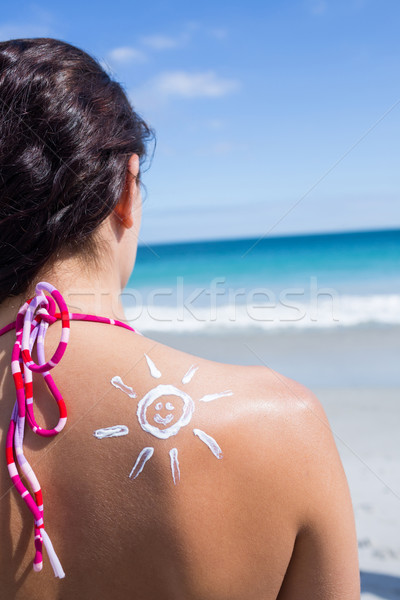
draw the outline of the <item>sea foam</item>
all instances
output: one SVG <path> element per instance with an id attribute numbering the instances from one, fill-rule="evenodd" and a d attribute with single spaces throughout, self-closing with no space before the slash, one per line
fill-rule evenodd
<path id="1" fill-rule="evenodd" d="M 400 294 L 378 294 L 369 296 L 353 295 L 340 295 L 330 298 L 318 298 L 311 302 L 285 302 L 244 304 L 234 303 L 200 307 L 180 305 L 170 306 L 154 305 L 126 306 L 125 311 L 130 324 L 142 332 L 162 331 L 185 332 L 205 332 L 214 333 L 240 329 L 247 330 L 261 330 L 265 331 L 290 328 L 303 329 L 335 328 L 343 327 L 400 325 Z"/>

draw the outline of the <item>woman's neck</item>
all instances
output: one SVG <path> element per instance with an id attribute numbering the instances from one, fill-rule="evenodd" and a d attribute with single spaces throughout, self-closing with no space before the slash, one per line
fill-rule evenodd
<path id="1" fill-rule="evenodd" d="M 109 262 L 98 269 L 92 268 L 82 262 L 81 258 L 71 258 L 53 265 L 38 275 L 34 282 L 35 286 L 39 281 L 46 281 L 50 283 L 62 294 L 70 312 L 93 314 L 124 321 L 125 317 L 121 301 L 122 283 L 118 268 Z M 27 293 L 5 300 L 0 306 L 0 328 L 14 320 L 19 309 L 28 298 L 34 296 L 34 285 Z"/>

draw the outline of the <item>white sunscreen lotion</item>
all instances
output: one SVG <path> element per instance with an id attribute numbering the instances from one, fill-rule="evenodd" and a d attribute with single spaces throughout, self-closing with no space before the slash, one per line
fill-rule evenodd
<path id="1" fill-rule="evenodd" d="M 223 397 L 232 396 L 233 394 L 234 393 L 230 390 L 226 390 L 226 391 L 218 393 L 210 394 L 206 395 L 199 399 L 200 401 L 205 402 L 209 402 Z"/>
<path id="2" fill-rule="evenodd" d="M 133 388 L 125 384 L 119 376 L 114 376 L 111 380 L 111 384 L 118 389 L 125 393 L 130 397 L 132 398 L 136 398 L 137 394 L 133 391 Z"/>
<path id="3" fill-rule="evenodd" d="M 209 448 L 216 458 L 221 459 L 223 456 L 222 450 L 214 438 L 203 431 L 195 428 L 193 431 L 194 435 L 198 436 Z"/>
<path id="4" fill-rule="evenodd" d="M 152 376 L 155 378 L 159 378 L 161 377 L 161 373 L 152 360 L 146 353 L 145 356 L 150 372 L 151 376 Z"/>
<path id="5" fill-rule="evenodd" d="M 154 447 L 144 447 L 138 456 L 134 466 L 131 471 L 129 478 L 135 479 L 142 471 L 146 463 L 152 456 L 154 452 Z"/>
<path id="6" fill-rule="evenodd" d="M 129 431 L 128 427 L 123 425 L 116 425 L 108 427 L 98 429 L 92 434 L 98 439 L 113 437 L 118 437 L 128 435 Z"/>
<path id="7" fill-rule="evenodd" d="M 180 473 L 178 457 L 178 452 L 177 448 L 172 448 L 169 452 L 170 457 L 171 469 L 173 480 L 175 485 L 177 484 L 176 483 L 180 481 Z"/>
<path id="8" fill-rule="evenodd" d="M 185 384 L 189 383 L 198 369 L 198 366 L 196 366 L 192 365 L 187 372 L 182 378 L 182 383 Z"/>

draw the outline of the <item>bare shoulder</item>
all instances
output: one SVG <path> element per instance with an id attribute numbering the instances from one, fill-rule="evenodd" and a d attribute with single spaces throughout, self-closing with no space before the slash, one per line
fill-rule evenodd
<path id="1" fill-rule="evenodd" d="M 271 369 L 261 366 L 240 366 L 211 361 L 159 343 L 152 339 L 118 328 L 95 324 L 74 323 L 71 345 L 63 361 L 65 366 L 60 375 L 60 382 L 68 386 L 74 396 L 74 386 L 80 398 L 83 388 L 94 397 L 106 394 L 106 399 L 101 405 L 109 411 L 107 398 L 130 388 L 137 398 L 162 396 L 175 395 L 181 404 L 189 397 L 193 403 L 192 423 L 197 430 L 211 424 L 225 442 L 227 456 L 237 454 L 237 465 L 254 465 L 255 471 L 261 468 L 267 482 L 269 477 L 268 464 L 275 465 L 275 480 L 281 474 L 282 483 L 292 481 L 309 469 L 310 480 L 322 463 L 325 470 L 329 464 L 340 463 L 329 423 L 319 400 L 311 391 L 301 384 Z M 70 373 L 80 373 L 77 382 L 71 380 Z M 119 387 L 112 384 L 119 381 Z"/>
<path id="2" fill-rule="evenodd" d="M 90 373 L 90 377 L 78 377 L 75 394 L 80 398 L 83 389 L 88 388 L 88 397 L 99 398 L 105 394 L 105 400 L 96 405 L 97 422 L 108 421 L 111 408 L 116 418 L 125 419 L 127 426 L 145 439 L 175 439 L 176 432 L 192 458 L 186 462 L 192 465 L 191 470 L 196 471 L 198 453 L 191 454 L 193 432 L 203 441 L 213 439 L 217 442 L 224 456 L 223 467 L 211 466 L 206 473 L 226 477 L 233 486 L 236 481 L 247 481 L 256 494 L 277 492 L 275 497 L 284 497 L 287 502 L 285 515 L 293 522 L 293 529 L 298 529 L 307 517 L 310 493 L 321 498 L 323 493 L 329 494 L 329 480 L 333 485 L 341 466 L 330 427 L 324 411 L 317 397 L 303 385 L 267 367 L 234 365 L 210 361 L 161 344 L 149 338 L 116 328 L 79 323 L 71 350 L 65 364 L 65 379 L 73 393 L 74 384 L 69 376 L 70 372 Z M 138 401 L 148 411 L 143 418 L 159 421 L 143 428 L 136 416 Z M 122 402 L 122 393 L 132 391 L 132 398 Z M 126 402 L 130 402 L 129 414 L 126 411 Z M 203 451 L 209 452 L 205 441 Z M 325 475 L 321 486 L 322 470 Z M 94 350 L 88 353 L 87 346 Z"/>
<path id="3" fill-rule="evenodd" d="M 136 336 L 124 331 L 112 331 L 116 341 L 110 345 L 97 345 L 99 353 L 104 353 L 104 359 L 97 358 L 100 380 L 108 370 L 108 380 L 117 375 L 122 385 L 133 388 L 138 398 L 160 398 L 169 395 L 170 405 L 174 395 L 180 405 L 189 397 L 193 403 L 190 425 L 181 430 L 203 432 L 215 439 L 223 450 L 226 477 L 232 477 L 234 481 L 246 480 L 258 494 L 275 489 L 277 496 L 287 498 L 286 515 L 297 530 L 308 520 L 311 507 L 310 497 L 314 498 L 316 504 L 329 496 L 331 489 L 344 474 L 330 426 L 322 405 L 313 392 L 300 383 L 264 366 L 242 366 L 210 361 L 164 345 L 144 336 Z M 120 349 L 110 358 L 110 347 Z M 176 413 L 171 413 L 157 419 L 169 418 Z M 103 367 L 108 359 L 108 368 Z"/>
<path id="4" fill-rule="evenodd" d="M 162 344 L 150 338 L 132 333 L 126 330 L 94 324 L 74 323 L 78 327 L 65 362 L 67 372 L 79 370 L 91 373 L 91 387 L 96 386 L 96 381 L 103 386 L 115 376 L 120 378 L 126 385 L 135 387 L 135 393 L 139 396 L 156 383 L 172 386 L 189 394 L 204 417 L 209 411 L 215 424 L 232 432 L 237 426 L 241 431 L 241 436 L 235 436 L 238 443 L 249 435 L 254 437 L 254 445 L 275 444 L 277 439 L 273 429 L 278 429 L 281 448 L 284 440 L 290 441 L 290 453 L 303 452 L 314 447 L 316 442 L 332 444 L 332 435 L 324 409 L 313 392 L 300 383 L 264 366 L 243 366 L 211 361 Z"/>

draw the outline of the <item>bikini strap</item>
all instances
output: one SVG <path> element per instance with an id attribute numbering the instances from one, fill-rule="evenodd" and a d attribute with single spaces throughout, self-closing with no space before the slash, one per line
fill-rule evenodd
<path id="1" fill-rule="evenodd" d="M 26 302 L 19 310 L 16 321 L 0 329 L 0 336 L 15 328 L 16 338 L 11 357 L 11 369 L 16 392 L 16 398 L 6 438 L 6 457 L 9 473 L 14 486 L 32 514 L 35 522 L 35 554 L 33 565 L 34 571 L 41 571 L 43 564 L 43 544 L 44 544 L 56 577 L 64 578 L 65 574 L 48 535 L 44 528 L 43 499 L 40 484 L 32 468 L 23 453 L 23 444 L 25 424 L 26 420 L 34 433 L 44 437 L 56 436 L 64 427 L 67 421 L 67 412 L 64 400 L 50 373 L 63 357 L 68 344 L 71 320 L 82 320 L 109 324 L 135 331 L 132 327 L 120 321 L 103 317 L 69 312 L 63 297 L 55 287 L 45 282 L 40 282 L 36 287 L 35 296 Z M 50 392 L 57 403 L 59 411 L 59 422 L 51 429 L 42 428 L 36 421 L 33 408 L 33 372 L 40 373 L 43 377 Z M 44 349 L 44 341 L 49 325 L 60 320 L 62 325 L 60 342 L 51 359 L 46 361 Z M 25 487 L 19 474 L 18 467 L 25 477 L 32 491 Z M 32 351 L 36 342 L 38 364 L 32 358 Z"/>

